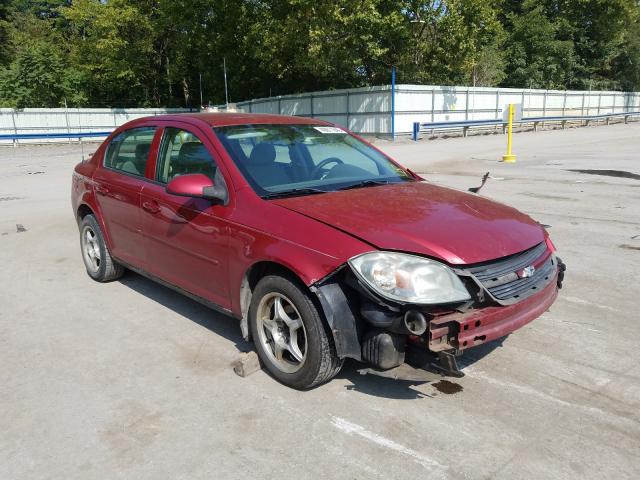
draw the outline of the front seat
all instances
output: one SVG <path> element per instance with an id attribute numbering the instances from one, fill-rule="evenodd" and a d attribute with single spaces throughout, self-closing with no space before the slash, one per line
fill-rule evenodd
<path id="1" fill-rule="evenodd" d="M 277 185 L 281 185 L 289 183 L 293 181 L 286 165 L 275 161 L 276 157 L 276 151 L 274 146 L 269 143 L 258 143 L 252 150 L 246 165 L 248 172 L 259 185 L 264 188 Z"/>
<path id="2" fill-rule="evenodd" d="M 197 142 L 188 142 L 181 145 L 177 159 L 171 163 L 171 176 L 172 178 L 178 175 L 196 173 L 201 173 L 213 179 L 215 174 L 213 162 L 204 144 Z"/>

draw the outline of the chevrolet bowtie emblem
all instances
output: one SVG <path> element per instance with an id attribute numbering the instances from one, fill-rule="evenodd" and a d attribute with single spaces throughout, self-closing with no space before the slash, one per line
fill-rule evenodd
<path id="1" fill-rule="evenodd" d="M 532 265 L 526 267 L 520 272 L 519 273 L 519 277 L 522 278 L 526 278 L 530 277 L 534 275 L 536 268 Z"/>

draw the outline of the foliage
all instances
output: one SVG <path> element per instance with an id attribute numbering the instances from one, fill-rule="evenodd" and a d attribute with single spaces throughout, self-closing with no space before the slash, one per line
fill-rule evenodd
<path id="1" fill-rule="evenodd" d="M 560 26 L 549 18 L 546 13 L 545 7 L 536 0 L 525 0 L 521 14 L 509 13 L 507 17 L 511 27 L 511 32 L 507 55 L 508 61 L 507 71 L 511 72 L 506 81 L 507 85 L 531 88 L 538 88 L 559 89 L 571 84 L 575 70 L 575 56 L 574 45 L 572 41 L 559 38 Z"/>
<path id="2" fill-rule="evenodd" d="M 635 0 L 392 0 L 53 0 L 5 0 L 0 3 L 0 105 L 5 106 L 115 106 L 198 106 L 202 86 L 203 102 L 224 103 L 223 64 L 226 60 L 230 100 L 316 90 L 388 84 L 391 66 L 397 66 L 399 82 L 414 83 L 553 88 L 586 88 L 640 90 L 640 4 Z"/>

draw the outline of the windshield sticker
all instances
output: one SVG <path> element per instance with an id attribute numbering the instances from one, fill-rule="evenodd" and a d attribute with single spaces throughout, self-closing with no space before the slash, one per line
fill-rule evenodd
<path id="1" fill-rule="evenodd" d="M 346 134 L 346 132 L 340 128 L 327 126 L 317 126 L 313 128 L 323 134 Z"/>

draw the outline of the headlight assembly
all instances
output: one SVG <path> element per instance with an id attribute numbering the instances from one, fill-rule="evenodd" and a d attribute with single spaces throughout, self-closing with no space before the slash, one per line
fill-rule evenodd
<path id="1" fill-rule="evenodd" d="M 459 278 L 450 268 L 440 262 L 412 255 L 392 252 L 371 252 L 351 258 L 348 262 L 355 274 L 366 284 L 377 293 L 388 299 L 409 303 L 426 304 L 438 304 L 458 302 L 467 300 L 471 298 L 468 292 Z"/>

